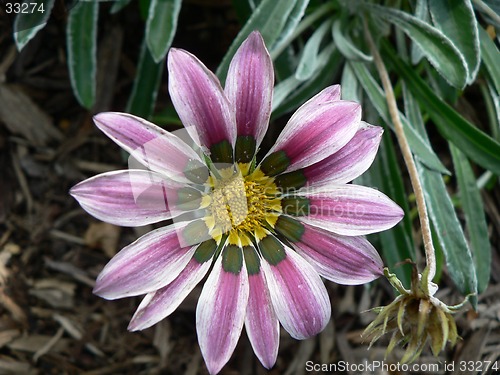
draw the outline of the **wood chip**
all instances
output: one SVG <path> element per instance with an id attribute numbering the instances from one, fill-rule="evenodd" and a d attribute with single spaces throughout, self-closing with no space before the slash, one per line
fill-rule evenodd
<path id="1" fill-rule="evenodd" d="M 52 123 L 50 117 L 37 106 L 18 86 L 0 83 L 0 113 L 0 120 L 4 122 L 8 129 L 14 134 L 20 135 L 35 145 L 40 146 L 44 146 L 52 140 L 62 140 L 62 134 Z"/>
<path id="2" fill-rule="evenodd" d="M 121 228 L 108 223 L 100 222 L 98 223 L 91 223 L 86 232 L 84 236 L 85 243 L 89 246 L 101 248 L 108 257 L 111 258 L 116 254 L 117 250 L 117 245 L 119 238 Z"/>

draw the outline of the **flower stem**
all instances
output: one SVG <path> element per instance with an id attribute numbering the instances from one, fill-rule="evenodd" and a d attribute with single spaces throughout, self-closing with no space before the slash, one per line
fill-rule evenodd
<path id="1" fill-rule="evenodd" d="M 428 215 L 422 187 L 417 170 L 404 130 L 400 117 L 394 93 L 387 70 L 372 38 L 365 18 L 363 17 L 365 36 L 371 52 L 386 95 L 386 99 L 392 122 L 393 122 L 397 139 L 408 171 L 412 187 L 416 198 L 416 202 L 421 228 L 427 268 L 423 273 L 429 283 L 435 275 L 436 269 L 436 264 L 435 251 L 433 245 Z"/>

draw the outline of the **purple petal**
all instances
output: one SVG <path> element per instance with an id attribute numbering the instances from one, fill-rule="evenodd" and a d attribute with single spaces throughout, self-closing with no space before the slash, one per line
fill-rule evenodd
<path id="1" fill-rule="evenodd" d="M 285 330 L 289 332 L 291 336 L 297 339 L 305 339 L 313 336 L 322 331 L 330 319 L 331 307 L 328 294 L 322 280 L 312 266 L 292 250 L 285 246 L 286 258 L 274 266 L 263 260 L 262 267 L 266 277 L 274 309 L 279 320 Z"/>
<path id="2" fill-rule="evenodd" d="M 173 213 L 169 208 L 169 204 L 175 196 L 175 191 L 180 185 L 166 179 L 155 172 L 144 170 L 124 170 L 110 172 L 98 175 L 81 182 L 71 189 L 70 193 L 88 213 L 100 220 L 121 226 L 141 226 L 169 219 L 178 214 L 177 209 Z"/>
<path id="3" fill-rule="evenodd" d="M 225 140 L 229 141 L 233 146 L 236 136 L 236 127 L 234 114 L 216 76 L 211 72 L 193 55 L 184 50 L 176 49 L 171 49 L 168 56 L 169 90 L 172 102 L 188 132 L 198 145 L 209 149 L 213 145 Z"/>
<path id="4" fill-rule="evenodd" d="M 142 301 L 134 315 L 128 327 L 129 331 L 143 330 L 155 324 L 168 316 L 177 309 L 180 304 L 201 280 L 210 268 L 211 262 L 208 261 L 200 264 L 193 257 L 191 260 L 178 276 L 171 283 L 155 292 L 149 293 Z"/>
<path id="5" fill-rule="evenodd" d="M 198 339 L 201 351 L 210 374 L 217 374 L 231 357 L 241 333 L 244 322 L 249 294 L 249 288 L 247 271 L 244 267 L 238 274 L 227 272 L 222 268 L 222 256 L 219 256 L 204 286 L 197 305 L 196 316 Z"/>
<path id="6" fill-rule="evenodd" d="M 389 229 L 398 223 L 404 215 L 403 210 L 389 198 L 378 190 L 362 186 L 348 184 L 350 185 L 329 185 L 317 190 L 312 189 L 300 194 L 309 199 L 309 215 L 296 218 L 301 221 L 341 235 L 352 236 L 364 235 Z"/>
<path id="7" fill-rule="evenodd" d="M 249 36 L 243 43 L 236 53 L 230 65 L 225 86 L 225 92 L 236 113 L 237 136 L 253 136 L 256 140 L 258 146 L 261 142 L 264 136 L 268 126 L 271 111 L 271 107 L 274 79 L 274 74 L 272 62 L 261 35 L 257 32 L 253 32 Z"/>
<path id="8" fill-rule="evenodd" d="M 349 182 L 358 177 L 368 169 L 372 163 L 377 153 L 383 131 L 383 127 L 373 126 L 361 121 L 361 125 L 354 137 L 341 149 L 327 158 L 317 163 L 305 168 L 303 172 L 307 179 L 309 185 L 315 187 L 332 183 L 341 184 Z"/>
<path id="9" fill-rule="evenodd" d="M 375 248 L 370 243 L 366 238 L 357 236 L 353 237 L 340 236 L 324 230 L 304 224 L 305 230 L 299 242 L 293 244 L 299 254 L 313 266 L 320 275 L 334 282 L 347 285 L 355 285 L 367 283 L 377 278 L 383 274 L 383 262 Z"/>
<path id="10" fill-rule="evenodd" d="M 313 107 L 319 104 L 327 102 L 336 101 L 341 99 L 341 85 L 333 85 L 327 87 L 306 102 L 303 106 L 306 110 L 308 106 L 309 107 Z"/>
<path id="11" fill-rule="evenodd" d="M 194 162 L 198 165 L 204 165 L 199 157 L 189 146 L 176 136 L 141 118 L 129 114 L 108 112 L 99 114 L 94 117 L 94 121 L 99 129 L 137 160 L 147 168 L 165 175 L 173 179 L 181 181 L 187 181 L 183 174 L 186 168 Z"/>
<path id="12" fill-rule="evenodd" d="M 133 243 L 124 248 L 110 260 L 99 275 L 94 289 L 94 293 L 106 299 L 114 299 L 144 294 L 158 290 L 173 281 L 186 266 L 194 254 L 196 247 L 181 247 L 177 233 L 182 226 L 171 225 L 150 232 L 140 238 Z"/>
<path id="13" fill-rule="evenodd" d="M 250 291 L 245 322 L 246 331 L 253 349 L 263 366 L 269 369 L 274 366 L 277 357 L 279 344 L 279 323 L 273 308 L 266 281 L 263 272 L 249 275 L 249 289 Z"/>
<path id="14" fill-rule="evenodd" d="M 313 103 L 308 102 L 298 109 L 289 121 L 268 154 L 269 155 L 278 151 L 284 151 L 290 163 L 286 171 L 291 171 L 306 167 L 323 159 L 336 152 L 347 144 L 358 130 L 361 118 L 361 109 L 358 103 L 335 100 L 324 102 L 313 101 Z"/>

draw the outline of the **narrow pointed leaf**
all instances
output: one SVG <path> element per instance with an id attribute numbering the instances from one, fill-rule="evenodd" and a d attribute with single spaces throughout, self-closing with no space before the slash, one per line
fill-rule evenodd
<path id="1" fill-rule="evenodd" d="M 362 98 L 362 93 L 361 88 L 354 72 L 350 64 L 345 64 L 343 70 L 341 79 L 342 97 L 343 100 L 349 100 L 357 102 L 362 103 L 361 96 Z"/>
<path id="2" fill-rule="evenodd" d="M 421 182 L 423 186 L 424 196 L 431 221 L 435 230 L 435 234 L 444 254 L 449 274 L 463 295 L 467 295 L 471 293 L 476 293 L 477 289 L 477 278 L 472 256 L 470 249 L 468 245 L 461 225 L 458 219 L 452 202 L 440 173 L 428 169 L 421 163 L 417 161 L 417 169 Z M 405 102 L 409 117 L 415 122 L 416 128 L 425 139 L 428 139 L 421 116 L 417 115 L 417 107 L 409 90 L 405 86 Z"/>
<path id="3" fill-rule="evenodd" d="M 489 73 L 497 91 L 497 93 L 500 93 L 500 64 L 498 63 L 500 60 L 500 54 L 499 50 L 488 34 L 483 28 L 479 28 L 479 33 L 481 49 L 481 54 L 482 60 L 485 65 L 487 70 Z"/>
<path id="4" fill-rule="evenodd" d="M 445 256 L 448 272 L 462 294 L 467 295 L 472 293 L 476 293 L 477 285 L 476 274 L 471 252 L 468 246 L 460 223 L 456 215 L 453 205 L 441 176 L 438 172 L 431 171 L 421 164 L 417 162 L 417 167 L 423 186 L 424 194 L 429 214 Z"/>
<path id="5" fill-rule="evenodd" d="M 456 173 L 457 180 L 459 188 L 460 199 L 465 216 L 467 226 L 470 240 L 470 244 L 473 251 L 474 259 L 478 281 L 478 292 L 480 293 L 486 289 L 490 278 L 491 262 L 491 246 L 489 242 L 489 236 L 482 199 L 476 184 L 476 179 L 472 170 L 470 164 L 465 156 L 459 149 L 452 145 L 450 145 L 451 152 Z"/>
<path id="6" fill-rule="evenodd" d="M 275 50 L 279 50 L 283 48 L 283 44 L 289 41 L 289 37 L 295 32 L 299 23 L 303 17 L 310 0 L 297 0 L 295 6 L 290 13 L 286 22 L 285 26 L 284 26 L 280 35 L 275 42 L 269 49 L 272 55 Z"/>
<path id="7" fill-rule="evenodd" d="M 312 35 L 308 40 L 305 45 L 295 75 L 296 78 L 302 81 L 308 80 L 314 73 L 317 68 L 319 55 L 319 51 L 320 45 L 322 41 L 327 33 L 331 25 L 331 20 L 325 20 L 321 25 Z"/>
<path id="8" fill-rule="evenodd" d="M 280 36 L 283 29 L 288 21 L 288 17 L 294 8 L 297 0 L 263 0 L 255 10 L 250 18 L 233 41 L 229 49 L 218 68 L 216 73 L 222 82 L 224 82 L 231 59 L 239 47 L 252 31 L 259 30 L 267 45 L 272 45 Z"/>
<path id="9" fill-rule="evenodd" d="M 115 0 L 110 10 L 110 13 L 113 14 L 117 13 L 123 9 L 125 7 L 132 1 L 130 0 Z"/>
<path id="10" fill-rule="evenodd" d="M 442 135 L 460 149 L 471 159 L 485 168 L 490 170 L 494 173 L 500 175 L 500 143 L 489 136 L 477 128 L 463 117 L 449 105 L 438 97 L 426 83 L 416 74 L 414 70 L 400 59 L 391 47 L 384 43 L 383 47 L 383 51 L 391 61 L 395 69 L 405 81 L 411 91 L 416 99 L 426 110 L 430 117 L 437 126 Z"/>
<path id="11" fill-rule="evenodd" d="M 18 50 L 21 51 L 26 44 L 38 33 L 38 31 L 45 27 L 51 13 L 54 4 L 54 0 L 41 0 L 43 1 L 31 2 L 24 1 L 22 4 L 28 4 L 27 12 L 22 12 L 17 14 L 14 24 L 14 39 Z"/>
<path id="12" fill-rule="evenodd" d="M 357 47 L 348 37 L 344 35 L 345 25 L 341 20 L 336 20 L 333 24 L 332 30 L 332 34 L 336 45 L 346 59 L 350 60 L 354 60 L 365 61 L 369 62 L 373 60 L 372 56 L 366 54 Z"/>
<path id="13" fill-rule="evenodd" d="M 164 59 L 157 63 L 156 64 L 146 45 L 146 41 L 143 41 L 140 54 L 138 67 L 131 95 L 127 103 L 126 112 L 145 118 L 149 118 L 153 111 L 164 67 Z"/>
<path id="14" fill-rule="evenodd" d="M 332 43 L 326 46 L 319 56 L 317 70 L 311 78 L 304 82 L 295 90 L 290 92 L 288 96 L 278 106 L 273 103 L 273 107 L 272 111 L 274 116 L 279 116 L 295 109 L 308 100 L 312 96 L 316 94 L 322 89 L 331 84 L 333 78 L 341 66 L 343 62 L 342 56 Z"/>
<path id="15" fill-rule="evenodd" d="M 474 81 L 480 66 L 481 58 L 480 53 L 477 21 L 470 0 L 433 0 L 429 2 L 429 10 L 435 27 L 443 32 L 453 43 L 458 49 L 464 58 L 468 73 L 467 83 L 470 83 Z"/>
<path id="16" fill-rule="evenodd" d="M 422 137 L 418 133 L 404 115 L 400 113 L 400 117 L 412 152 L 424 163 L 430 168 L 446 174 L 450 173 L 442 163 L 432 149 L 429 142 Z M 359 81 L 368 95 L 372 104 L 374 105 L 378 113 L 387 124 L 393 128 L 383 90 L 378 84 L 368 70 L 365 64 L 351 61 L 350 65 L 353 69 Z"/>
<path id="17" fill-rule="evenodd" d="M 459 51 L 453 44 L 441 31 L 425 22 L 405 12 L 397 10 L 393 8 L 370 4 L 367 7 L 368 11 L 377 16 L 392 23 L 404 31 L 421 49 L 426 57 L 441 75 L 454 86 L 458 88 L 464 87 L 467 81 L 468 74 L 465 60 Z"/>
<path id="18" fill-rule="evenodd" d="M 90 109 L 94 103 L 96 95 L 96 74 L 97 64 L 96 60 L 97 46 L 97 26 L 99 2 L 81 2 L 71 11 L 68 20 L 67 29 L 68 66 L 70 75 L 70 79 L 73 91 L 80 104 L 86 108 Z"/>
<path id="19" fill-rule="evenodd" d="M 430 22 L 430 17 L 428 7 L 428 1 L 417 1 L 415 8 L 415 17 L 416 17 L 424 22 Z M 412 43 L 411 48 L 411 60 L 414 65 L 418 64 L 424 56 L 424 54 L 420 47 L 416 43 Z"/>
<path id="20" fill-rule="evenodd" d="M 176 31 L 178 18 L 181 6 L 182 0 L 151 0 L 146 27 L 146 39 L 149 50 L 155 62 L 158 63 L 164 58 L 171 44 Z"/>

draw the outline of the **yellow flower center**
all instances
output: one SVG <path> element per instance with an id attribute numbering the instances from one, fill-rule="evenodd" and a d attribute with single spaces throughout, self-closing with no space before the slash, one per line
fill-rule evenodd
<path id="1" fill-rule="evenodd" d="M 221 177 L 216 178 L 212 176 L 210 180 L 211 192 L 204 199 L 208 208 L 208 215 L 204 218 L 211 235 L 216 241 L 220 241 L 222 235 L 227 234 L 230 244 L 245 246 L 250 244 L 252 236 L 259 240 L 266 236 L 265 228 L 273 228 L 281 212 L 281 195 L 272 178 L 266 176 L 260 170 L 256 170 L 251 174 L 244 176 L 238 167 L 235 172 L 232 168 L 220 171 Z"/>

